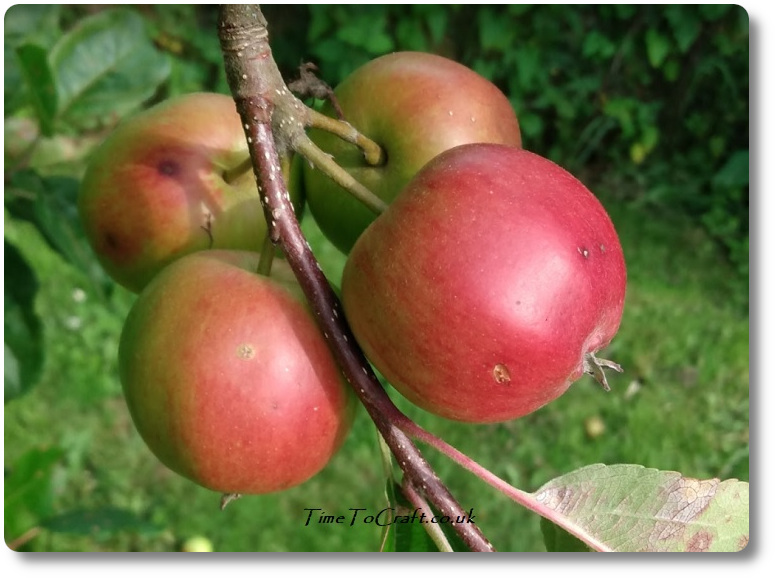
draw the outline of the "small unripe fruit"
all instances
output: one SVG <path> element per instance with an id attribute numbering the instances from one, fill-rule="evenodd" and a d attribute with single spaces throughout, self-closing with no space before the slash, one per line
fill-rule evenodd
<path id="1" fill-rule="evenodd" d="M 184 541 L 181 547 L 181 552 L 213 552 L 213 545 L 210 540 L 203 536 L 194 536 Z"/>

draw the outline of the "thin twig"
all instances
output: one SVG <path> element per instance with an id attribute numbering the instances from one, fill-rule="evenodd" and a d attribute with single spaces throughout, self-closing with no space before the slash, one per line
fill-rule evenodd
<path id="1" fill-rule="evenodd" d="M 404 495 L 414 507 L 422 513 L 429 519 L 433 519 L 433 513 L 424 499 L 411 484 L 404 480 L 402 487 Z M 424 526 L 425 530 L 441 552 L 450 552 L 454 551 L 441 528 L 440 524 L 431 523 Z"/>
<path id="2" fill-rule="evenodd" d="M 378 144 L 361 133 L 346 121 L 334 119 L 310 108 L 307 125 L 312 128 L 323 130 L 335 135 L 342 139 L 359 147 L 363 152 L 365 162 L 372 166 L 377 166 L 383 164 L 385 160 L 385 155 L 383 150 Z"/>
<path id="3" fill-rule="evenodd" d="M 340 186 L 346 190 L 373 212 L 378 215 L 385 211 L 388 205 L 367 188 L 361 184 L 349 173 L 336 163 L 334 159 L 315 145 L 309 138 L 305 137 L 297 140 L 294 145 L 296 151 Z"/>

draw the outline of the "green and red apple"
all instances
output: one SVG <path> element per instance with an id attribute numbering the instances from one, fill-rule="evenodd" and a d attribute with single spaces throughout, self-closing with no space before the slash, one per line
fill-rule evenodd
<path id="1" fill-rule="evenodd" d="M 142 291 L 126 319 L 119 346 L 119 373 L 128 409 L 139 434 L 161 462 L 174 471 L 204 487 L 221 493 L 262 494 L 289 489 L 316 475 L 340 448 L 351 426 L 356 405 L 354 397 L 298 288 L 291 289 L 293 282 L 286 262 L 275 259 L 271 278 L 255 274 L 259 255 L 233 251 L 201 251 L 182 257 L 163 269 Z"/>
<path id="2" fill-rule="evenodd" d="M 322 130 L 309 130 L 310 138 L 358 181 L 387 203 L 392 202 L 401 190 L 423 165 L 442 152 L 461 144 L 480 142 L 498 143 L 517 147 L 521 146 L 521 136 L 517 117 L 508 99 L 494 84 L 462 64 L 437 55 L 415 52 L 398 52 L 377 58 L 357 69 L 335 88 L 335 94 L 347 122 L 381 146 L 386 154 L 385 162 L 377 167 L 368 165 L 358 147 Z M 324 234 L 344 253 L 348 253 L 359 236 L 374 219 L 376 215 L 318 170 L 305 163 L 304 178 L 307 201 L 311 212 Z M 333 108 L 328 104 L 324 111 L 333 116 Z"/>
<path id="3" fill-rule="evenodd" d="M 266 231 L 266 223 L 249 160 L 246 137 L 232 97 L 221 94 L 193 93 L 166 100 L 122 121 L 90 158 L 79 196 L 79 210 L 87 237 L 101 264 L 111 277 L 126 288 L 138 292 L 165 266 L 185 254 L 206 249 L 231 249 L 260 251 Z M 301 205 L 297 173 L 289 185 L 298 211 Z"/>

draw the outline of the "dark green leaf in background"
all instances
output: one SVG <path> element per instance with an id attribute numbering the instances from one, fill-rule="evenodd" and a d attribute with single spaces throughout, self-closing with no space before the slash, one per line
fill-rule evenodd
<path id="1" fill-rule="evenodd" d="M 22 68 L 15 50 L 25 44 L 35 45 L 47 50 L 55 41 L 59 34 L 59 24 L 61 9 L 61 5 L 23 4 L 17 4 L 8 8 L 5 14 L 4 25 L 4 110 L 6 118 L 19 109 L 29 105 L 30 98 L 22 72 Z"/>
<path id="2" fill-rule="evenodd" d="M 18 59 L 27 90 L 38 120 L 41 133 L 45 136 L 52 136 L 54 131 L 54 124 L 57 112 L 57 93 L 54 79 L 48 63 L 47 51 L 38 45 L 26 44 L 16 49 Z"/>
<path id="3" fill-rule="evenodd" d="M 749 150 L 740 150 L 733 153 L 719 171 L 713 176 L 713 185 L 719 187 L 744 187 L 749 185 Z"/>
<path id="4" fill-rule="evenodd" d="M 698 37 L 701 31 L 701 21 L 691 14 L 692 9 L 680 4 L 674 4 L 665 6 L 665 16 L 672 28 L 674 37 L 679 49 L 682 53 L 686 53 L 691 46 Z"/>
<path id="5" fill-rule="evenodd" d="M 647 53 L 649 62 L 653 68 L 659 68 L 667 57 L 670 51 L 670 40 L 654 28 L 649 28 L 645 37 Z"/>
<path id="6" fill-rule="evenodd" d="M 14 217 L 29 221 L 36 225 L 49 245 L 74 266 L 87 275 L 96 294 L 103 295 L 113 286 L 107 275 L 99 264 L 85 236 L 78 212 L 77 201 L 79 182 L 74 178 L 57 176 L 43 177 L 32 170 L 25 170 L 14 173 L 9 187 L 10 193 L 15 193 L 10 201 L 6 198 L 6 207 Z"/>
<path id="7" fill-rule="evenodd" d="M 4 240 L 4 293 L 5 297 L 4 310 L 4 372 L 5 376 L 4 393 L 5 402 L 21 395 L 34 386 L 40 376 L 44 358 L 43 351 L 42 324 L 35 311 L 34 302 L 38 287 L 38 281 L 34 273 L 16 247 Z"/>
<path id="8" fill-rule="evenodd" d="M 103 537 L 123 532 L 132 532 L 144 535 L 152 535 L 162 531 L 158 526 L 146 520 L 129 510 L 113 507 L 104 507 L 92 509 L 78 509 L 59 514 L 44 521 L 41 525 L 49 531 Z"/>

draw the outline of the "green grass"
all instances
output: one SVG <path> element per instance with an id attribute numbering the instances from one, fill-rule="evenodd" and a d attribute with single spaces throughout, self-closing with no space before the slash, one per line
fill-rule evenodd
<path id="1" fill-rule="evenodd" d="M 486 427 L 456 424 L 424 413 L 393 394 L 396 403 L 410 416 L 513 484 L 530 491 L 556 476 L 589 463 L 637 463 L 700 478 L 718 477 L 748 480 L 749 328 L 746 279 L 738 279 L 715 245 L 683 217 L 606 202 L 621 237 L 629 272 L 628 296 L 621 331 L 603 355 L 622 363 L 625 373 L 610 376 L 612 392 L 606 393 L 584 377 L 561 398 L 524 419 Z M 24 548 L 42 551 L 170 551 L 191 535 L 207 535 L 218 551 L 365 551 L 377 548 L 380 532 L 378 526 L 304 526 L 305 508 L 321 508 L 332 514 L 347 514 L 350 508 L 382 509 L 384 503 L 382 471 L 373 425 L 362 410 L 344 447 L 321 474 L 299 487 L 280 494 L 244 498 L 219 511 L 219 497 L 169 472 L 150 454 L 134 430 L 121 397 L 115 356 L 123 319 L 134 297 L 119 289 L 106 307 L 89 294 L 81 301 L 77 289 L 86 287 L 84 278 L 49 251 L 31 228 L 5 218 L 6 234 L 33 264 L 42 282 L 37 308 L 44 320 L 46 362 L 41 382 L 26 395 L 5 405 L 5 469 L 10 472 L 21 457 L 34 448 L 59 447 L 64 451 L 53 472 L 51 515 L 81 508 L 123 507 L 154 525 L 157 531 L 86 532 L 78 535 L 42 530 Z M 466 510 L 474 507 L 479 525 L 500 551 L 543 551 L 538 519 L 429 448 L 425 454 Z M 306 217 L 303 227 L 326 272 L 337 282 L 344 260 Z M 21 530 L 39 523 L 33 515 L 23 519 L 6 519 L 6 541 L 12 540 Z M 590 436 L 589 419 L 604 425 L 603 435 Z"/>

